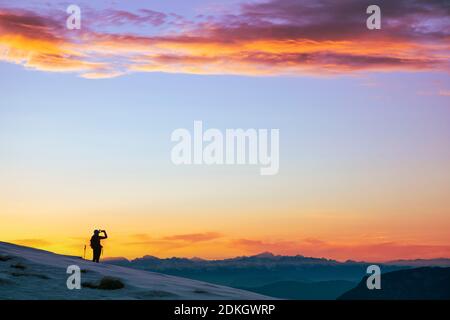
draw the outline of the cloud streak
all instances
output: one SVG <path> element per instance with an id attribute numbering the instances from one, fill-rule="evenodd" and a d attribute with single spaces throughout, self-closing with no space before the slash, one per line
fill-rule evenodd
<path id="1" fill-rule="evenodd" d="M 243 3 L 237 13 L 211 16 L 190 21 L 185 18 L 144 8 L 133 12 L 122 10 L 90 10 L 81 30 L 66 30 L 64 14 L 58 20 L 45 11 L 0 8 L 0 60 L 23 65 L 27 68 L 52 72 L 75 72 L 83 77 L 93 79 L 114 77 L 133 72 L 157 72 L 203 74 L 228 74 L 257 76 L 280 75 L 325 75 L 344 74 L 363 71 L 409 71 L 434 70 L 449 71 L 450 46 L 449 6 L 440 0 L 392 1 L 379 1 L 382 12 L 382 30 L 367 31 L 365 8 L 371 3 L 367 1 L 351 0 L 340 2 L 325 0 L 271 0 L 262 2 Z M 148 26 L 152 32 L 144 33 Z"/>
<path id="2" fill-rule="evenodd" d="M 170 251 L 202 246 L 210 244 L 224 236 L 220 233 L 216 232 L 204 232 L 200 233 L 196 233 L 182 234 L 170 235 L 162 237 L 152 237 L 147 234 L 136 234 L 131 236 L 132 241 L 125 242 L 126 246 L 143 247 L 147 248 L 153 254 L 166 254 Z"/>
<path id="3" fill-rule="evenodd" d="M 208 241 L 220 238 L 223 236 L 219 233 L 215 232 L 208 232 L 206 233 L 202 233 L 184 234 L 165 237 L 164 240 L 173 241 L 177 241 L 179 240 L 192 243 Z"/>

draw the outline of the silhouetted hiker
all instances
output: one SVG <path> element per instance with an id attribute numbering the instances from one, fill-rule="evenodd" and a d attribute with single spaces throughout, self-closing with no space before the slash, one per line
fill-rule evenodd
<path id="1" fill-rule="evenodd" d="M 102 239 L 106 239 L 108 238 L 107 234 L 105 230 L 96 230 L 95 229 L 94 234 L 91 238 L 90 243 L 91 247 L 93 250 L 93 262 L 94 262 L 98 263 L 99 261 L 102 249 L 101 242 Z M 102 236 L 98 235 L 101 233 L 105 234 Z"/>

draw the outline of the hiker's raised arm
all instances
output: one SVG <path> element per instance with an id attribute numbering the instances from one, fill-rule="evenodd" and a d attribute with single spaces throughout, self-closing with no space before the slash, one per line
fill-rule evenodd
<path id="1" fill-rule="evenodd" d="M 105 230 L 102 231 L 104 235 L 105 236 L 101 238 L 103 239 L 107 239 L 108 238 L 107 234 Z"/>

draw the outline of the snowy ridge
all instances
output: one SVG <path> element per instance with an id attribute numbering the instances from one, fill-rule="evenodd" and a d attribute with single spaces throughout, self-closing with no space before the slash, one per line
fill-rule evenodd
<path id="1" fill-rule="evenodd" d="M 60 255 L 47 251 L 6 243 L 0 241 L 0 299 L 220 299 L 243 299 L 248 300 L 273 299 L 269 297 L 246 291 L 168 275 L 101 263 L 97 264 L 77 257 Z M 66 282 L 68 275 L 65 271 L 69 265 L 77 265 L 82 269 L 81 278 L 82 283 L 89 282 L 99 282 L 104 276 L 117 278 L 126 285 L 123 289 L 111 290 L 92 289 L 84 287 L 80 290 L 67 290 Z"/>

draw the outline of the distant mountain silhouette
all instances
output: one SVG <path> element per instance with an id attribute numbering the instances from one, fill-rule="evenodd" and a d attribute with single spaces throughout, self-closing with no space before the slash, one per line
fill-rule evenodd
<path id="1" fill-rule="evenodd" d="M 272 254 L 274 253 L 268 252 L 263 252 L 261 253 L 250 257 L 255 258 L 276 258 L 276 255 Z"/>
<path id="2" fill-rule="evenodd" d="M 344 262 L 340 262 L 332 259 L 309 257 L 299 255 L 291 256 L 275 255 L 270 252 L 263 252 L 252 256 L 241 256 L 220 260 L 212 260 L 204 259 L 199 257 L 187 258 L 174 257 L 170 258 L 159 258 L 154 256 L 148 255 L 131 260 L 122 257 L 104 258 L 114 264 L 119 263 L 142 265 L 148 263 L 154 263 L 161 267 L 167 267 L 175 265 L 189 266 L 198 263 L 205 265 L 215 265 L 213 266 L 225 265 L 229 266 L 243 264 L 256 265 L 260 264 L 269 265 L 292 264 L 321 264 L 325 265 L 360 264 L 368 265 L 375 264 L 389 266 L 414 267 L 435 266 L 450 267 L 450 258 L 421 259 L 401 260 L 395 260 L 384 262 L 377 262 L 348 260 Z"/>
<path id="3" fill-rule="evenodd" d="M 439 266 L 442 267 L 450 267 L 450 259 L 446 258 L 437 258 L 435 259 L 426 259 L 404 260 L 396 260 L 383 263 L 385 265 L 410 266 L 413 267 Z"/>
<path id="4" fill-rule="evenodd" d="M 129 264 L 137 266 L 135 267 L 147 266 L 153 268 L 187 267 L 196 266 L 240 266 L 262 266 L 297 265 L 339 265 L 344 264 L 335 260 L 322 258 L 306 257 L 301 255 L 291 256 L 287 256 L 275 255 L 269 252 L 264 252 L 259 254 L 251 256 L 242 256 L 220 260 L 207 260 L 196 257 L 191 259 L 175 257 L 162 259 L 152 256 L 146 255 L 141 258 L 137 258 L 132 260 L 128 260 L 122 257 L 107 259 L 110 263 L 119 264 Z M 347 262 L 350 264 L 358 264 L 358 262 Z"/>
<path id="5" fill-rule="evenodd" d="M 334 260 L 301 256 L 285 256 L 277 255 L 267 252 L 252 256 L 245 256 L 221 260 L 210 260 L 179 258 L 171 258 L 161 259 L 151 256 L 147 256 L 129 261 L 122 259 L 106 261 L 107 263 L 184 277 L 239 288 L 254 288 L 257 293 L 260 287 L 277 283 L 296 282 L 301 284 L 314 282 L 339 281 L 345 281 L 357 284 L 366 273 L 368 263 L 362 262 L 339 262 Z M 408 267 L 386 266 L 382 271 L 392 271 Z M 322 296 L 329 297 L 328 290 L 323 285 L 324 291 Z M 339 291 L 339 285 L 334 299 L 346 290 Z M 349 290 L 352 287 L 344 287 Z M 315 296 L 312 291 L 311 297 Z"/>
<path id="6" fill-rule="evenodd" d="M 162 259 L 152 256 L 147 256 L 129 261 L 125 259 L 108 260 L 107 263 L 162 273 L 238 288 L 244 288 L 250 291 L 267 294 L 276 297 L 290 299 L 335 299 L 358 283 L 366 274 L 367 267 L 374 263 L 351 261 L 341 262 L 334 260 L 322 258 L 306 257 L 301 255 L 291 256 L 275 255 L 269 252 L 264 252 L 253 256 L 244 256 L 220 260 L 206 260 L 198 258 L 177 258 L 177 257 Z M 393 261 L 385 264 L 379 263 L 383 273 L 412 268 L 418 264 L 437 265 L 444 263 L 446 259 L 432 259 L 430 260 L 405 260 Z M 346 286 L 352 282 L 353 286 Z"/>
<path id="7" fill-rule="evenodd" d="M 382 274 L 381 279 L 381 290 L 369 290 L 366 284 L 367 276 L 363 278 L 359 284 L 353 289 L 345 293 L 337 299 L 344 300 L 427 300 L 431 299 L 435 300 L 450 299 L 450 268 L 432 267 L 422 267 L 420 268 L 395 271 Z"/>

